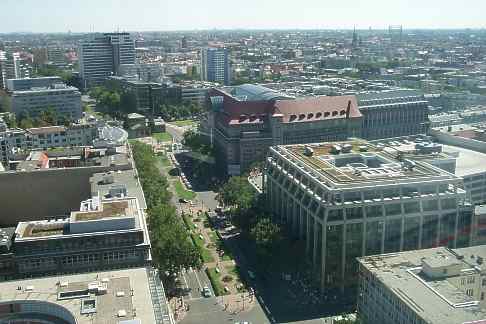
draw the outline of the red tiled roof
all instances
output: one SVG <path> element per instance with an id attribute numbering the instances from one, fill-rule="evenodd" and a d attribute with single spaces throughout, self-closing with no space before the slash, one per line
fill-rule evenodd
<path id="1" fill-rule="evenodd" d="M 357 101 L 355 96 L 320 96 L 316 97 L 312 97 L 292 100 L 277 100 L 275 104 L 276 111 L 283 115 L 283 123 L 294 122 L 307 122 L 326 119 L 347 118 L 354 118 L 362 116 L 358 108 Z"/>

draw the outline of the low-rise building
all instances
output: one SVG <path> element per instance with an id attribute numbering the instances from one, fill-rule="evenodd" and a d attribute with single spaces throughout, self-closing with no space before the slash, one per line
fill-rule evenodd
<path id="1" fill-rule="evenodd" d="M 484 323 L 486 319 L 486 269 L 484 261 L 486 257 L 486 245 L 455 249 L 449 249 L 444 247 L 396 253 L 369 256 L 358 259 L 360 272 L 360 281 L 357 305 L 360 321 L 365 324 L 381 323 L 386 324 L 431 324 Z"/>

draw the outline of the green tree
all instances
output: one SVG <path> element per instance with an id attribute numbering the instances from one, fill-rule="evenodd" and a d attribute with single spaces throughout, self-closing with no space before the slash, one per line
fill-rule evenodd
<path id="1" fill-rule="evenodd" d="M 239 176 L 233 176 L 223 185 L 217 197 L 218 201 L 226 206 L 234 207 L 241 210 L 248 210 L 251 206 L 256 197 L 256 193 L 253 188 L 248 182 L 247 178 Z"/>
<path id="2" fill-rule="evenodd" d="M 172 278 L 174 273 L 178 273 L 182 268 L 197 267 L 199 268 L 202 264 L 197 250 L 190 240 L 187 232 L 180 219 L 176 214 L 174 206 L 162 205 L 157 206 L 149 211 L 149 225 L 151 237 L 152 249 L 155 263 L 160 270 L 165 273 L 167 277 Z"/>
<path id="3" fill-rule="evenodd" d="M 280 227 L 272 222 L 269 218 L 264 217 L 259 219 L 258 219 L 256 223 L 250 232 L 251 236 L 255 242 L 257 259 L 259 260 L 260 265 L 267 267 L 272 263 L 267 261 L 272 260 L 274 255 L 274 251 L 278 249 L 281 241 L 282 241 L 282 235 Z"/>
<path id="4" fill-rule="evenodd" d="M 25 129 L 26 129 L 34 127 L 34 120 L 29 116 L 28 116 L 24 118 L 21 118 L 20 123 L 20 128 Z"/>

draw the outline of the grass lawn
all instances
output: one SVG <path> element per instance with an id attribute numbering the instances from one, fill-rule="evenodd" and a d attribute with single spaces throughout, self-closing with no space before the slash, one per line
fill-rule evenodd
<path id="1" fill-rule="evenodd" d="M 177 126 L 182 127 L 187 126 L 191 126 L 196 124 L 196 121 L 192 120 L 177 120 L 179 121 L 175 121 L 169 122 Z"/>
<path id="2" fill-rule="evenodd" d="M 178 197 L 182 199 L 191 200 L 195 198 L 196 196 L 196 194 L 192 191 L 186 190 L 182 183 L 181 184 L 180 179 L 178 179 L 173 182 L 174 188 Z"/>
<path id="3" fill-rule="evenodd" d="M 228 293 L 229 292 L 225 292 L 224 287 L 221 282 L 221 275 L 215 271 L 215 268 L 207 268 L 206 271 L 211 282 L 214 291 L 216 296 L 227 295 Z"/>
<path id="4" fill-rule="evenodd" d="M 205 242 L 204 239 L 201 239 L 198 234 L 191 234 L 191 237 L 193 241 L 200 253 L 202 259 L 204 263 L 214 262 L 214 259 L 210 252 L 204 245 Z"/>
<path id="5" fill-rule="evenodd" d="M 168 142 L 172 141 L 172 135 L 166 132 L 161 132 L 163 133 L 153 133 L 152 136 L 153 137 L 158 141 L 161 142 Z"/>

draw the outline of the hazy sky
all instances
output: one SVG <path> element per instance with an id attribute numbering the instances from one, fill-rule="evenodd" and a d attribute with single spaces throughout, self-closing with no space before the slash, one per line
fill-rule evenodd
<path id="1" fill-rule="evenodd" d="M 54 0 L 0 0 L 0 33 L 19 31 L 50 32 L 71 32 L 127 30 L 168 30 L 254 28 L 352 28 L 354 24 L 359 28 L 384 28 L 392 24 L 401 24 L 406 28 L 461 28 L 465 27 L 480 28 L 486 27 L 486 0 L 237 0 Z"/>

